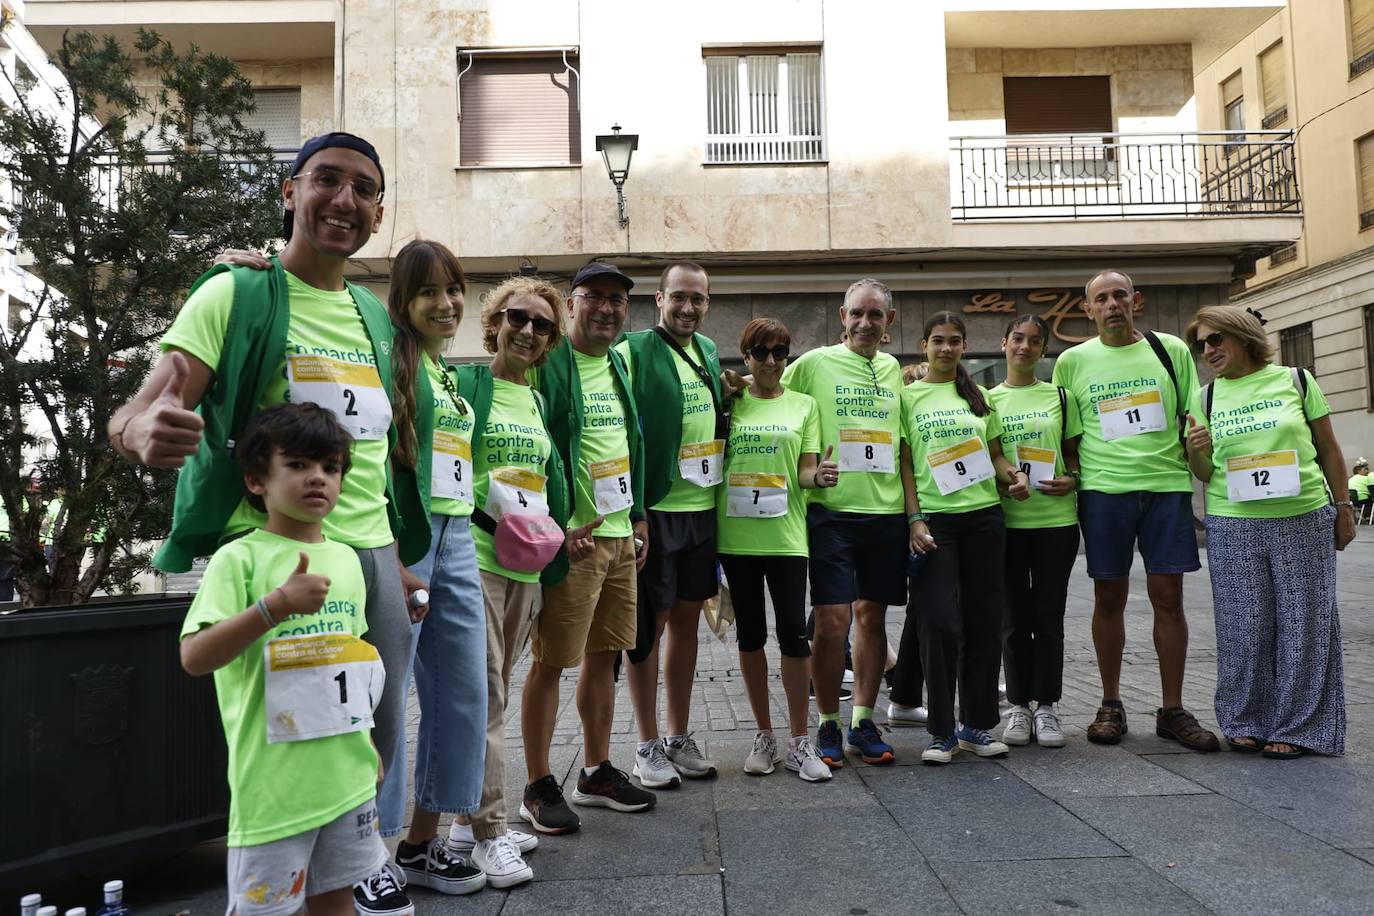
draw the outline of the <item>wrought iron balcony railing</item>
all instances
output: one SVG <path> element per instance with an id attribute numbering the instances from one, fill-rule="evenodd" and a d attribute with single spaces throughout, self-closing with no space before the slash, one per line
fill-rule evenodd
<path id="1" fill-rule="evenodd" d="M 954 221 L 1039 218 L 1043 219 L 1254 216 L 1301 213 L 1295 166 L 1295 148 L 1291 131 L 1222 132 L 1151 134 L 1077 134 L 958 137 L 951 140 L 951 208 Z"/>

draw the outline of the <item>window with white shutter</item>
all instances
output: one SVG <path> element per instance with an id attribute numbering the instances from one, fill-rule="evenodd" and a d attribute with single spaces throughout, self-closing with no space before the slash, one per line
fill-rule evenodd
<path id="1" fill-rule="evenodd" d="M 783 50 L 765 53 L 765 49 L 704 49 L 707 113 L 705 160 L 707 164 L 813 162 L 825 159 L 821 57 L 820 50 Z"/>
<path id="2" fill-rule="evenodd" d="M 1288 115 L 1285 86 L 1285 70 L 1283 56 L 1283 42 L 1279 41 L 1269 47 L 1259 56 L 1259 64 L 1262 100 L 1264 108 L 1262 127 L 1267 130 L 1272 129 L 1286 122 Z"/>
<path id="3" fill-rule="evenodd" d="M 283 89 L 263 89 L 254 91 L 256 109 L 252 114 L 244 116 L 242 120 L 246 127 L 262 131 L 266 137 L 267 145 L 274 149 L 283 150 L 296 150 L 302 145 L 301 126 L 301 90 L 297 88 Z"/>
<path id="4" fill-rule="evenodd" d="M 581 139 L 578 56 L 574 51 L 551 53 L 473 53 L 459 52 L 459 163 L 463 166 L 578 165 L 581 161 Z"/>

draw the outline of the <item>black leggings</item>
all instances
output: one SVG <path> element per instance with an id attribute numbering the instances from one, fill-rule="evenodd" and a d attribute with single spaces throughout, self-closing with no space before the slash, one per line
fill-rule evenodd
<path id="1" fill-rule="evenodd" d="M 1079 547 L 1079 528 L 1074 526 L 1036 529 L 1007 529 L 1005 559 L 1006 581 L 1006 612 L 1003 629 L 1004 662 L 1007 700 L 1015 705 L 1026 706 L 1032 701 L 1054 704 L 1061 698 L 1064 644 L 1064 622 L 1068 582 Z"/>
<path id="2" fill-rule="evenodd" d="M 734 609 L 739 649 L 743 652 L 757 651 L 765 646 L 767 635 L 764 588 L 765 582 L 773 603 L 777 639 L 781 655 L 789 657 L 809 657 L 811 653 L 806 635 L 805 602 L 808 559 L 803 556 L 754 555 L 749 556 L 721 554 L 718 558 L 727 580 Z"/>

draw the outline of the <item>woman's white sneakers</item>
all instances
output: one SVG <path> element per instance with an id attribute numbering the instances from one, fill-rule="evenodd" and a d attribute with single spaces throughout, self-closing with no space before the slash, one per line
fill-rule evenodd
<path id="1" fill-rule="evenodd" d="M 1008 721 L 1002 733 L 1001 739 L 1006 745 L 1024 746 L 1029 744 L 1032 734 L 1032 725 L 1031 712 L 1026 706 L 1013 706 L 1008 714 Z"/>
<path id="2" fill-rule="evenodd" d="M 790 740 L 785 765 L 788 770 L 795 772 L 805 781 L 811 782 L 824 781 L 832 778 L 831 769 L 821 758 L 808 735 L 794 737 Z"/>
<path id="3" fill-rule="evenodd" d="M 758 731 L 755 736 L 753 748 L 744 763 L 744 770 L 747 775 L 766 775 L 772 773 L 777 763 L 782 762 L 783 758 L 776 738 L 771 731 Z"/>
<path id="4" fill-rule="evenodd" d="M 887 707 L 887 724 L 894 727 L 916 726 L 926 724 L 928 720 L 928 712 L 925 706 L 911 707 L 901 706 L 890 702 Z"/>

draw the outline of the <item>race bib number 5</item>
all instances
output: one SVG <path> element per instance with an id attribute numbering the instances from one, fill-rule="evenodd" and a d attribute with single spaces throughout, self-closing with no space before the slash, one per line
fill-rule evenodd
<path id="1" fill-rule="evenodd" d="M 782 475 L 739 473 L 731 473 L 729 477 L 727 488 L 727 516 L 732 517 L 759 518 L 772 518 L 786 515 L 788 508 L 788 494 L 786 478 Z"/>
<path id="2" fill-rule="evenodd" d="M 1293 450 L 1229 457 L 1226 462 L 1226 482 L 1228 498 L 1232 501 L 1249 501 L 1262 499 L 1299 496 L 1301 489 L 1297 452 Z"/>
<path id="3" fill-rule="evenodd" d="M 973 437 L 929 454 L 927 459 L 938 489 L 942 495 L 948 495 L 993 477 L 995 472 L 989 455 L 980 439 Z"/>
<path id="4" fill-rule="evenodd" d="M 1161 395 L 1157 387 L 1101 400 L 1097 404 L 1101 428 L 1104 440 L 1109 441 L 1167 429 Z"/>
<path id="5" fill-rule="evenodd" d="M 630 473 L 630 463 L 629 456 L 588 464 L 589 475 L 592 481 L 594 497 L 598 513 L 605 516 L 618 512 L 630 507 L 633 502 Z"/>
<path id="6" fill-rule="evenodd" d="M 356 439 L 371 440 L 385 439 L 391 423 L 391 405 L 374 365 L 347 362 L 320 355 L 292 354 L 288 360 L 288 376 L 290 399 L 293 403 L 313 402 L 330 410 L 336 418 Z"/>
<path id="7" fill-rule="evenodd" d="M 450 433 L 435 430 L 433 441 L 431 492 L 433 497 L 461 500 L 469 503 L 473 502 L 472 475 L 472 455 L 470 442 Z"/>
<path id="8" fill-rule="evenodd" d="M 839 432 L 839 464 L 842 471 L 881 473 L 891 473 L 895 471 L 893 440 L 892 434 L 886 431 L 851 428 L 841 428 Z"/>
<path id="9" fill-rule="evenodd" d="M 506 514 L 549 514 L 545 493 L 546 477 L 529 469 L 507 466 L 491 470 L 489 474 L 489 485 L 485 511 L 497 521 Z"/>
<path id="10" fill-rule="evenodd" d="M 722 480 L 722 463 L 725 441 L 720 439 L 707 442 L 684 444 L 679 450 L 679 473 L 681 478 L 703 488 L 717 486 Z"/>
<path id="11" fill-rule="evenodd" d="M 350 634 L 331 633 L 272 639 L 264 647 L 265 699 L 268 743 L 308 740 L 370 729 L 373 725 L 373 711 L 381 697 L 385 671 L 377 651 L 373 646 Z"/>

